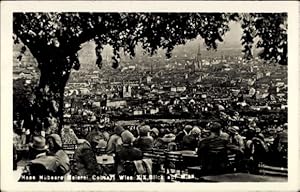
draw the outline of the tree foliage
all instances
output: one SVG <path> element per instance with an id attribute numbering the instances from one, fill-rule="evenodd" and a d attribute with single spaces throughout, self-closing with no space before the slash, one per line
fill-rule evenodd
<path id="1" fill-rule="evenodd" d="M 203 39 L 208 49 L 217 49 L 217 43 L 223 41 L 223 36 L 229 29 L 229 21 L 240 21 L 242 25 L 243 31 L 242 43 L 244 47 L 245 58 L 251 59 L 254 38 L 258 38 L 257 48 L 262 48 L 261 57 L 268 60 L 273 60 L 281 64 L 287 64 L 287 34 L 286 19 L 287 15 L 283 13 L 253 13 L 247 14 L 225 13 L 70 13 L 66 12 L 58 13 L 14 13 L 13 18 L 13 24 L 14 40 L 16 44 L 21 40 L 37 60 L 41 75 L 37 91 L 36 92 L 37 100 L 36 105 L 37 109 L 45 111 L 41 114 L 41 119 L 49 113 L 62 119 L 63 101 L 63 94 L 65 86 L 72 68 L 76 70 L 80 70 L 80 65 L 77 53 L 83 43 L 92 40 L 96 43 L 95 53 L 97 57 L 96 63 L 100 69 L 102 65 L 102 59 L 101 52 L 106 44 L 113 47 L 112 67 L 117 68 L 119 64 L 121 51 L 134 58 L 136 46 L 140 44 L 145 51 L 151 55 L 155 54 L 160 47 L 166 50 L 166 57 L 171 57 L 171 53 L 174 47 L 178 45 L 183 44 L 190 40 L 195 39 L 199 36 Z M 26 49 L 24 46 L 19 57 L 19 60 Z"/>
<path id="2" fill-rule="evenodd" d="M 276 62 L 283 65 L 287 65 L 287 13 L 251 13 L 249 14 L 242 14 L 240 18 L 241 18 L 241 26 L 243 30 L 242 43 L 244 47 L 243 51 L 246 59 L 250 59 L 254 56 L 252 54 L 254 46 L 254 39 L 256 38 L 258 39 L 255 47 L 261 49 L 259 56 L 263 59 Z"/>
<path id="3" fill-rule="evenodd" d="M 177 45 L 181 44 L 185 44 L 187 40 L 195 39 L 199 34 L 205 41 L 205 43 L 209 49 L 217 49 L 217 41 L 222 41 L 222 37 L 229 29 L 228 24 L 230 20 L 241 21 L 241 26 L 243 30 L 242 44 L 244 45 L 244 52 L 247 58 L 251 58 L 254 38 L 259 37 L 257 47 L 264 50 L 261 55 L 262 58 L 268 60 L 273 59 L 282 64 L 287 64 L 283 54 L 286 54 L 287 36 L 286 13 L 251 13 L 247 14 L 223 13 L 14 13 L 14 32 L 24 43 L 38 60 L 41 65 L 43 60 L 48 59 L 54 55 L 62 55 L 66 56 L 67 63 L 76 69 L 79 69 L 79 62 L 77 57 L 77 53 L 82 43 L 94 39 L 97 45 L 96 49 L 97 63 L 101 67 L 101 51 L 104 45 L 111 45 L 114 49 L 113 66 L 117 67 L 119 62 L 121 47 L 126 54 L 135 57 L 135 46 L 140 42 L 145 50 L 151 54 L 155 54 L 158 48 L 162 48 L 166 49 L 166 56 L 170 58 L 172 49 Z M 42 52 L 48 53 L 43 55 Z"/>

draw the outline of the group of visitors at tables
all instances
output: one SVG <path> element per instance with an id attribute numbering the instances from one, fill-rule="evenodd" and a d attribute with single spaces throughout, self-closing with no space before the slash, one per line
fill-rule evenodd
<path id="1" fill-rule="evenodd" d="M 152 128 L 148 125 L 140 125 L 135 132 L 126 129 L 120 125 L 115 125 L 111 134 L 106 130 L 104 126 L 100 125 L 95 126 L 90 132 L 85 130 L 83 138 L 78 138 L 70 126 L 65 126 L 61 131 L 60 136 L 56 133 L 43 134 L 32 136 L 29 146 L 28 156 L 30 160 L 24 169 L 22 174 L 29 175 L 58 175 L 63 176 L 67 174 L 82 176 L 103 175 L 108 172 L 116 175 L 125 174 L 124 169 L 124 163 L 130 161 L 142 161 L 146 152 L 150 153 L 154 149 L 162 149 L 172 151 L 180 150 L 189 151 L 194 154 L 201 165 L 204 173 L 218 173 L 226 167 L 226 161 L 228 150 L 238 155 L 253 158 L 253 144 L 258 141 L 266 151 L 268 150 L 262 134 L 250 128 L 251 132 L 242 133 L 238 126 L 232 126 L 224 129 L 220 123 L 216 122 L 210 122 L 204 129 L 197 126 L 185 125 L 182 130 L 175 133 L 167 129 L 162 129 Z M 107 171 L 105 167 L 99 164 L 98 155 L 98 151 L 102 151 L 102 154 L 113 157 L 113 167 Z M 63 148 L 65 144 L 73 144 L 77 146 L 71 159 Z M 277 143 L 287 143 L 286 136 L 278 136 Z M 145 161 L 146 165 L 151 168 L 151 162 Z M 17 134 L 13 141 L 18 142 Z M 286 128 L 281 132 L 286 133 Z"/>

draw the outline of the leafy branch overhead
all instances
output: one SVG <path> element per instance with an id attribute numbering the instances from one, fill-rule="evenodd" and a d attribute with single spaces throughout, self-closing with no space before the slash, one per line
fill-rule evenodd
<path id="1" fill-rule="evenodd" d="M 246 59 L 251 59 L 254 46 L 262 49 L 260 56 L 262 59 L 274 61 L 286 65 L 287 63 L 287 13 L 249 13 L 245 14 L 227 13 L 14 13 L 14 39 L 16 43 L 20 40 L 26 45 L 37 60 L 40 67 L 44 64 L 57 57 L 63 59 L 67 69 L 73 68 L 78 70 L 80 67 L 77 52 L 80 48 L 81 44 L 91 40 L 95 40 L 96 46 L 95 53 L 97 57 L 96 63 L 100 68 L 102 64 L 101 52 L 104 45 L 109 45 L 113 47 L 113 52 L 112 65 L 115 69 L 119 64 L 121 51 L 134 58 L 135 54 L 135 47 L 140 44 L 145 51 L 151 55 L 155 54 L 160 47 L 166 50 L 166 57 L 171 57 L 171 52 L 176 45 L 184 44 L 188 41 L 199 37 L 203 38 L 208 49 L 217 49 L 217 43 L 222 41 L 224 34 L 229 30 L 229 22 L 232 21 L 240 22 L 243 32 L 241 42 L 244 48 L 243 52 Z M 255 37 L 258 39 L 256 45 L 254 42 Z M 25 53 L 25 48 L 20 51 Z"/>

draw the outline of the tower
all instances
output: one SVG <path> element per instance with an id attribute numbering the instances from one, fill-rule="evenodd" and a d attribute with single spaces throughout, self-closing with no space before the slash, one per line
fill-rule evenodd
<path id="1" fill-rule="evenodd" d="M 123 85 L 123 98 L 128 98 L 132 96 L 131 89 L 131 85 Z"/>
<path id="2" fill-rule="evenodd" d="M 195 71 L 197 71 L 202 69 L 202 61 L 201 54 L 201 50 L 200 43 L 197 50 L 197 52 L 194 64 L 195 68 L 194 67 Z"/>

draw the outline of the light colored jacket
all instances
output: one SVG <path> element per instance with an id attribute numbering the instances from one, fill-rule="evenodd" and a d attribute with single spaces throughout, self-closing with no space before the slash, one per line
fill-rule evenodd
<path id="1" fill-rule="evenodd" d="M 122 141 L 121 137 L 119 135 L 115 134 L 113 134 L 109 139 L 107 145 L 107 150 L 106 150 L 108 154 L 110 154 L 115 153 L 119 151 L 123 142 Z"/>

